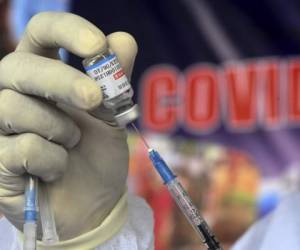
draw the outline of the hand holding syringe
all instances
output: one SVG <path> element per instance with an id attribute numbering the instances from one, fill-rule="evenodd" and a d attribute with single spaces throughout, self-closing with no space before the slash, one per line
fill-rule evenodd
<path id="1" fill-rule="evenodd" d="M 48 183 L 49 196 L 56 220 L 57 230 L 62 241 L 71 239 L 89 231 L 99 225 L 111 214 L 116 215 L 116 219 L 108 219 L 108 224 L 113 226 L 114 230 L 109 227 L 101 234 L 106 237 L 97 237 L 97 244 L 101 245 L 106 238 L 112 238 L 126 222 L 126 182 L 128 162 L 128 154 L 125 132 L 107 124 L 113 125 L 110 112 L 95 111 L 101 102 L 114 105 L 116 120 L 121 124 L 137 117 L 136 106 L 129 100 L 133 93 L 125 76 L 130 78 L 137 50 L 136 42 L 132 36 L 124 32 L 116 32 L 106 36 L 93 24 L 82 18 L 70 13 L 45 12 L 39 14 L 31 19 L 15 51 L 1 59 L 0 90 L 1 99 L 0 126 L 0 197 L 0 210 L 19 231 L 23 230 L 24 183 L 24 174 L 30 174 Z M 108 44 L 115 53 L 104 58 L 99 55 L 96 59 L 103 58 L 95 67 L 107 68 L 104 80 L 110 79 L 109 83 L 116 80 L 116 86 L 112 85 L 108 93 L 103 93 L 94 81 L 78 70 L 58 60 L 59 49 L 63 48 L 80 57 L 93 57 L 106 49 Z M 31 223 L 31 232 L 28 236 L 36 235 L 36 223 L 37 203 L 33 207 L 26 206 L 27 215 L 34 210 L 35 215 L 32 223 L 28 217 L 25 222 Z M 32 194 L 37 194 L 37 189 L 33 183 L 38 181 L 31 181 L 30 193 L 24 198 L 28 201 L 35 201 Z M 36 236 L 29 239 L 34 249 Z M 116 61 L 117 56 L 122 64 L 122 69 Z M 103 100 L 103 96 L 110 96 L 109 100 Z M 85 214 L 79 221 L 78 214 Z M 77 249 L 88 249 L 78 245 Z M 108 198 L 106 190 L 111 190 Z M 41 216 L 43 210 L 40 203 Z M 37 234 L 41 235 L 40 227 Z"/>
<path id="2" fill-rule="evenodd" d="M 179 182 L 174 174 L 167 165 L 161 157 L 158 152 L 151 148 L 146 141 L 134 124 L 132 122 L 132 126 L 137 132 L 141 137 L 144 143 L 148 150 L 149 156 L 155 168 L 162 178 L 170 193 L 173 198 L 178 206 L 195 230 L 200 237 L 203 244 L 206 246 L 208 250 L 222 250 L 222 249 L 218 241 L 209 228 L 207 224 L 203 218 L 187 193 Z"/>

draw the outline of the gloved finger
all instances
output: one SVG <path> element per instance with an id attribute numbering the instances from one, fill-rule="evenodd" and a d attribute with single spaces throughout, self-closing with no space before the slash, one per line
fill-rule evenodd
<path id="1" fill-rule="evenodd" d="M 4 198 L 0 200 L 0 210 L 5 216 L 5 218 L 15 225 L 23 225 L 24 221 L 24 206 L 25 202 L 23 194 L 19 194 L 20 195 L 7 196 L 3 196 L 4 197 Z M 4 195 L 5 195 L 6 191 L 8 191 L 8 189 L 4 189 L 2 190 L 0 187 L 0 199 L 3 191 L 3 194 Z M 25 179 L 24 182 L 24 186 L 22 192 L 22 193 L 24 193 L 25 185 Z M 21 231 L 22 231 L 22 228 L 17 228 Z"/>
<path id="2" fill-rule="evenodd" d="M 12 173 L 4 167 L 0 161 L 0 210 L 5 216 L 9 220 L 13 223 L 21 225 L 23 224 L 24 197 L 24 192 L 27 178 L 24 176 L 19 176 Z"/>
<path id="3" fill-rule="evenodd" d="M 79 71 L 57 60 L 47 58 L 29 53 L 21 52 L 15 52 L 6 56 L 0 63 L 0 89 L 6 88 L 16 90 L 23 93 L 35 95 L 58 102 L 62 102 L 83 109 L 90 109 L 99 105 L 101 101 L 102 97 L 101 91 L 94 81 L 86 75 Z"/>
<path id="4" fill-rule="evenodd" d="M 138 49 L 138 48 L 137 44 L 135 40 L 129 33 L 123 32 L 115 32 L 107 36 L 107 39 L 109 46 L 112 50 L 117 56 L 119 60 L 119 61 L 123 68 L 128 78 L 132 77 L 131 76 L 132 71 L 135 59 Z"/>
<path id="5" fill-rule="evenodd" d="M 0 160 L 2 167 L 6 169 L 6 171 L 12 173 L 13 176 L 22 175 L 27 172 L 28 173 L 39 177 L 46 181 L 53 181 L 59 178 L 64 172 L 67 166 L 68 158 L 68 154 L 64 148 L 35 134 L 29 133 L 23 133 L 25 134 L 10 136 L 0 136 Z"/>
<path id="6" fill-rule="evenodd" d="M 42 55 L 49 53 L 49 50 L 53 55 L 53 50 L 62 47 L 75 54 L 81 57 L 90 57 L 106 49 L 106 40 L 105 36 L 96 26 L 79 16 L 70 13 L 56 12 L 43 12 L 36 15 L 30 20 L 23 37 L 17 47 L 17 51 L 24 51 Z"/>
<path id="7" fill-rule="evenodd" d="M 7 89 L 0 91 L 0 129 L 8 134 L 16 133 L 18 134 L 28 132 L 37 134 L 47 139 L 63 145 L 68 148 L 75 146 L 78 142 L 80 138 L 80 131 L 76 124 L 63 112 L 55 107 L 32 97 L 26 96 L 12 90 Z"/>
<path id="8" fill-rule="evenodd" d="M 25 180 L 23 176 L 20 176 L 13 173 L 6 168 L 0 161 L 0 197 L 6 197 L 18 195 L 24 193 L 25 184 Z"/>

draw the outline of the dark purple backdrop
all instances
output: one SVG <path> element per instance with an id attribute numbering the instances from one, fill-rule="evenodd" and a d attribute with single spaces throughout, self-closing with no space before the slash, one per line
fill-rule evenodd
<path id="1" fill-rule="evenodd" d="M 72 7 L 72 12 L 81 15 L 97 25 L 107 34 L 118 30 L 130 32 L 137 40 L 139 47 L 139 52 L 134 71 L 132 83 L 137 93 L 140 79 L 144 71 L 151 66 L 163 63 L 174 65 L 182 70 L 192 64 L 202 62 L 208 62 L 219 64 L 232 59 L 241 59 L 274 56 L 286 57 L 300 54 L 300 1 L 292 0 L 259 0 L 255 1 L 235 0 L 226 1 L 210 0 L 139 0 L 90 1 L 75 0 Z M 245 134 L 229 134 L 222 125 L 217 132 L 207 136 L 199 136 L 199 140 L 207 140 L 219 142 L 249 151 L 258 162 L 262 169 L 264 174 L 271 175 L 286 167 L 292 163 L 300 161 L 300 155 L 298 149 L 300 142 L 300 129 L 291 129 L 277 130 L 270 132 L 262 130 Z M 81 69 L 81 60 L 71 55 L 70 60 L 71 64 Z M 192 136 L 179 129 L 176 133 L 187 136 Z"/>

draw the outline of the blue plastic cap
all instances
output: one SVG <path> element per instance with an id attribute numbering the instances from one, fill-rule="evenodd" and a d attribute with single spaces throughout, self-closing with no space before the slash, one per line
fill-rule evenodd
<path id="1" fill-rule="evenodd" d="M 176 177 L 164 161 L 161 157 L 158 152 L 152 149 L 150 149 L 149 152 L 149 156 L 154 166 L 162 178 L 165 184 L 171 181 L 176 178 Z"/>
<path id="2" fill-rule="evenodd" d="M 24 212 L 24 219 L 26 222 L 31 221 L 36 221 L 37 219 L 37 212 L 35 211 L 28 211 L 28 210 Z"/>

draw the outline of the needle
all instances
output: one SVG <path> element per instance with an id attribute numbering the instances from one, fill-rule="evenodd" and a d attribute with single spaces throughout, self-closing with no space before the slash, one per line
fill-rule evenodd
<path id="1" fill-rule="evenodd" d="M 141 133 L 135 125 L 134 123 L 131 123 L 131 125 L 137 133 L 142 140 L 144 144 L 149 151 L 150 147 L 146 140 L 142 135 Z"/>

